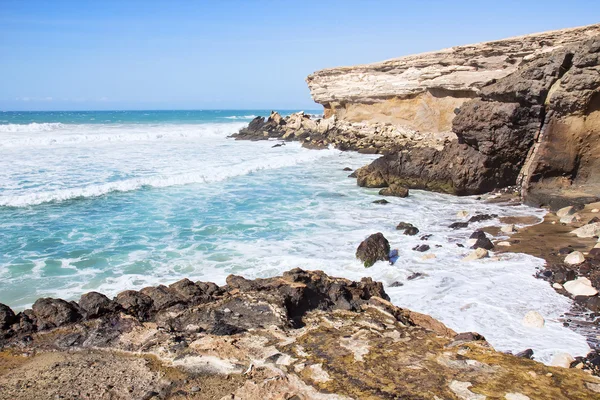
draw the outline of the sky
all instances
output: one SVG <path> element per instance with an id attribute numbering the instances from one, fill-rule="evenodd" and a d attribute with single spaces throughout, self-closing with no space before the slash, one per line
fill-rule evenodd
<path id="1" fill-rule="evenodd" d="M 323 68 L 374 62 L 405 55 L 460 45 L 555 29 L 600 23 L 600 0 L 490 1 L 387 1 L 383 0 L 257 1 L 216 0 L 212 1 L 112 0 L 94 1 L 38 0 L 0 0 L 0 110 L 104 110 L 137 109 L 317 109 L 304 80 L 310 73 Z"/>

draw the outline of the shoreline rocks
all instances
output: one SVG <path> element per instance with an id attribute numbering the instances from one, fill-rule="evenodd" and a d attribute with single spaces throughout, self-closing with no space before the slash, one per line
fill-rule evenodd
<path id="1" fill-rule="evenodd" d="M 452 398 L 459 388 L 462 394 L 503 398 L 516 392 L 524 396 L 554 398 L 561 396 L 576 399 L 592 398 L 600 379 L 577 368 L 553 369 L 529 359 L 497 352 L 477 333 L 456 333 L 431 317 L 393 306 L 380 283 L 364 278 L 358 282 L 328 276 L 322 272 L 294 269 L 278 277 L 250 280 L 230 274 L 225 286 L 182 280 L 171 285 L 143 289 L 144 295 L 137 296 L 131 291 L 117 296 L 121 301 L 111 300 L 97 293 L 86 294 L 76 303 L 53 299 L 40 299 L 35 311 L 19 313 L 15 318 L 8 307 L 0 306 L 5 322 L 29 314 L 35 322 L 31 331 L 20 330 L 13 322 L 0 341 L 0 398 L 29 399 L 43 393 L 59 398 L 145 398 L 180 399 L 198 394 L 210 398 L 274 399 L 279 398 L 364 398 L 385 399 L 400 396 L 414 398 Z M 87 311 L 74 318 L 73 309 L 65 304 Z M 40 318 L 60 326 L 36 325 Z M 537 371 L 536 385 L 531 384 L 531 370 Z M 456 384 L 458 375 L 465 384 Z M 588 362 L 579 362 L 587 369 Z"/>

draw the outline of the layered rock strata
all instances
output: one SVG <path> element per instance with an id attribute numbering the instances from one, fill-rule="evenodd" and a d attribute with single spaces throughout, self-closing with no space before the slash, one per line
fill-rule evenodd
<path id="1" fill-rule="evenodd" d="M 424 132 L 447 132 L 451 130 L 455 109 L 467 101 L 478 96 L 481 88 L 513 73 L 522 65 L 555 50 L 600 34 L 600 24 L 583 27 L 553 31 L 470 45 L 454 47 L 439 51 L 408 56 L 371 64 L 325 69 L 316 72 L 306 78 L 313 99 L 324 107 L 326 118 L 334 114 L 338 119 L 350 122 L 386 123 Z"/>
<path id="2" fill-rule="evenodd" d="M 481 88 L 477 97 L 465 103 L 457 110 L 451 126 L 456 137 L 443 150 L 411 145 L 376 161 L 357 172 L 358 182 L 360 186 L 379 187 L 394 184 L 461 195 L 478 194 L 517 184 L 521 187 L 523 198 L 530 204 L 558 207 L 571 202 L 589 202 L 600 197 L 600 171 L 596 155 L 600 145 L 600 132 L 597 125 L 600 84 L 600 36 L 575 45 L 559 48 L 523 65 L 515 72 Z"/>
<path id="3" fill-rule="evenodd" d="M 274 278 L 250 280 L 237 276 L 228 277 L 226 286 L 183 280 L 171 285 L 124 292 L 111 300 L 97 293 L 86 294 L 78 303 L 51 299 L 40 299 L 32 308 L 16 315 L 7 307 L 1 307 L 0 399 L 30 399 L 42 394 L 47 398 L 198 399 L 419 399 L 554 398 L 587 399 L 600 396 L 600 379 L 579 369 L 549 367 L 531 360 L 497 352 L 479 335 L 472 333 L 457 334 L 430 317 L 393 306 L 379 283 L 366 278 L 358 282 L 330 277 L 321 272 L 308 272 L 296 269 Z"/>

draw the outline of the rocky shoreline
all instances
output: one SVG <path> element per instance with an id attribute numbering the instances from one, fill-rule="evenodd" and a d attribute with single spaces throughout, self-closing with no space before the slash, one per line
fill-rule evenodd
<path id="1" fill-rule="evenodd" d="M 47 298 L 38 300 L 32 308 L 16 315 L 3 305 L 1 314 L 0 399 L 31 399 L 44 392 L 45 398 L 198 399 L 344 399 L 352 398 L 463 399 L 543 399 L 554 398 L 587 399 L 600 396 L 600 379 L 592 375 L 588 364 L 577 361 L 572 368 L 549 367 L 528 359 L 528 353 L 517 356 L 497 352 L 477 333 L 456 333 L 431 317 L 392 306 L 381 284 L 365 278 L 358 282 L 330 277 L 319 271 L 310 272 L 296 269 L 274 278 L 249 280 L 231 274 L 224 286 L 184 279 L 173 284 L 120 293 L 112 300 L 98 293 L 86 293 L 77 303 Z"/>

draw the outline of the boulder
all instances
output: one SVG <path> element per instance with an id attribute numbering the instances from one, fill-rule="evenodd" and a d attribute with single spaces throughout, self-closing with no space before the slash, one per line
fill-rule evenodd
<path id="1" fill-rule="evenodd" d="M 413 225 L 409 223 L 404 222 L 400 222 L 396 227 L 396 230 L 403 230 L 403 234 L 406 235 L 413 236 L 419 233 L 419 229 L 417 228 Z"/>
<path id="2" fill-rule="evenodd" d="M 380 190 L 379 193 L 380 195 L 389 196 L 394 196 L 404 198 L 408 196 L 409 195 L 409 191 L 406 187 L 396 184 L 391 184 L 391 185 L 387 187 Z"/>
<path id="3" fill-rule="evenodd" d="M 516 232 L 516 229 L 514 225 L 512 224 L 508 224 L 510 225 L 503 225 L 501 228 L 501 232 L 510 234 L 511 233 Z"/>
<path id="4" fill-rule="evenodd" d="M 114 312 L 118 309 L 118 304 L 110 299 L 104 295 L 97 292 L 90 292 L 81 296 L 79 303 L 78 303 L 81 310 L 83 311 L 86 318 L 95 318 L 107 314 Z"/>
<path id="5" fill-rule="evenodd" d="M 79 321 L 82 317 L 78 309 L 74 304 L 61 299 L 45 298 L 38 299 L 33 305 L 32 309 L 35 316 L 36 323 L 38 330 L 48 329 L 58 327 L 75 322 Z"/>
<path id="6" fill-rule="evenodd" d="M 530 311 L 525 314 L 525 315 L 522 321 L 523 326 L 533 328 L 543 328 L 545 323 L 545 321 L 541 314 L 536 311 Z"/>
<path id="7" fill-rule="evenodd" d="M 574 209 L 572 206 L 568 206 L 560 209 L 556 212 L 556 216 L 559 218 L 561 218 L 563 217 L 571 214 L 574 213 Z"/>
<path id="8" fill-rule="evenodd" d="M 388 241 L 381 232 L 369 236 L 368 238 L 361 242 L 356 251 L 356 258 L 362 261 L 365 267 L 370 267 L 377 261 L 389 261 L 390 245 Z"/>
<path id="9" fill-rule="evenodd" d="M 575 296 L 595 296 L 599 292 L 592 285 L 590 280 L 584 277 L 580 277 L 573 280 L 565 282 L 563 285 L 564 289 L 572 295 Z"/>
<path id="10" fill-rule="evenodd" d="M 569 253 L 564 260 L 565 263 L 569 265 L 577 265 L 582 263 L 586 260 L 584 256 L 581 252 L 577 251 L 572 251 L 574 252 Z"/>
<path id="11" fill-rule="evenodd" d="M 164 309 L 180 303 L 184 303 L 183 299 L 176 295 L 176 293 L 164 285 L 160 285 L 155 287 L 148 287 L 144 288 L 139 292 L 148 296 L 152 301 L 154 310 L 162 310 Z"/>
<path id="12" fill-rule="evenodd" d="M 600 222 L 596 222 L 588 224 L 576 229 L 571 232 L 572 233 L 576 235 L 581 238 L 586 238 L 599 237 L 600 235 Z"/>
<path id="13" fill-rule="evenodd" d="M 380 204 L 382 205 L 389 204 L 389 201 L 388 201 L 384 199 L 379 199 L 381 200 L 376 200 L 371 203 L 376 204 Z"/>
<path id="14" fill-rule="evenodd" d="M 469 223 L 467 222 L 456 222 L 449 225 L 449 228 L 453 229 L 457 229 L 464 228 L 468 227 Z"/>
<path id="15" fill-rule="evenodd" d="M 553 357 L 550 364 L 552 366 L 566 368 L 570 368 L 571 363 L 576 360 L 569 354 L 567 353 L 556 353 Z"/>
<path id="16" fill-rule="evenodd" d="M 210 299 L 209 295 L 205 294 L 201 287 L 190 280 L 185 278 L 170 285 L 169 284 L 169 289 L 176 295 L 181 299 L 188 303 L 197 304 Z"/>
<path id="17" fill-rule="evenodd" d="M 467 262 L 476 260 L 484 258 L 489 256 L 488 250 L 487 250 L 483 248 L 478 248 L 471 253 L 467 256 L 462 259 L 463 262 Z"/>
<path id="18" fill-rule="evenodd" d="M 475 242 L 471 247 L 472 249 L 476 249 L 481 248 L 488 250 L 492 250 L 494 248 L 494 244 L 487 238 L 478 238 Z"/>

